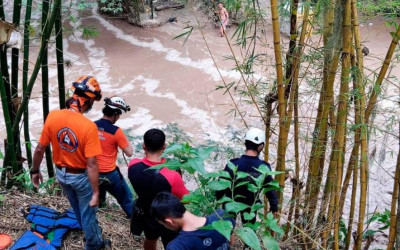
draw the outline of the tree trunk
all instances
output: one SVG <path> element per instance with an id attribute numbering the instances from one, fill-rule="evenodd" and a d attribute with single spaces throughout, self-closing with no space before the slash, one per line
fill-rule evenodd
<path id="1" fill-rule="evenodd" d="M 139 26 L 141 26 L 140 13 L 140 0 L 122 0 L 124 5 L 128 11 L 128 17 L 127 19 L 129 23 Z"/>

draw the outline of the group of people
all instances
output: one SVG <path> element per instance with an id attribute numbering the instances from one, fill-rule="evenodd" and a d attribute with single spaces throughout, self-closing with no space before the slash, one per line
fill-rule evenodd
<path id="1" fill-rule="evenodd" d="M 181 202 L 182 197 L 189 193 L 179 171 L 154 167 L 166 161 L 162 156 L 166 146 L 166 137 L 163 131 L 154 128 L 147 131 L 143 138 L 144 157 L 131 160 L 128 169 L 128 178 L 137 196 L 135 201 L 128 185 L 116 164 L 118 149 L 130 158 L 133 154 L 132 147 L 122 130 L 115 124 L 123 113 L 131 110 L 124 99 L 116 96 L 104 99 L 103 117 L 93 123 L 83 115 L 91 109 L 95 101 L 100 101 L 102 97 L 100 85 L 93 76 L 81 76 L 72 85 L 73 95 L 67 100 L 65 109 L 51 111 L 47 117 L 37 146 L 34 153 L 33 166 L 30 172 L 33 184 L 38 187 L 43 180 L 40 167 L 47 146 L 52 145 L 53 153 L 53 161 L 56 167 L 56 176 L 76 215 L 78 221 L 81 225 L 85 236 L 85 249 L 102 249 L 111 246 L 111 242 L 103 237 L 96 216 L 98 205 L 105 202 L 106 192 L 110 193 L 116 199 L 131 222 L 131 231 L 138 236 L 143 232 L 145 236 L 144 249 L 157 249 L 157 241 L 160 237 L 165 249 L 229 249 L 229 241 L 215 230 L 207 230 L 202 228 L 221 218 L 231 221 L 234 226 L 236 219 L 220 210 L 207 217 L 199 217 L 189 212 Z M 256 177 L 260 174 L 256 169 L 262 164 L 269 165 L 257 157 L 264 147 L 265 136 L 262 130 L 252 128 L 246 134 L 245 140 L 246 152 L 239 158 L 231 161 L 239 170 Z M 260 200 L 243 186 L 234 192 L 241 192 L 237 201 L 250 205 Z M 278 210 L 275 190 L 267 193 L 272 213 Z M 217 197 L 231 195 L 229 189 L 216 193 Z M 232 171 L 228 166 L 224 169 L 232 175 Z M 255 222 L 255 218 L 248 222 L 242 218 L 243 223 Z M 272 181 L 271 176 L 266 182 Z"/>

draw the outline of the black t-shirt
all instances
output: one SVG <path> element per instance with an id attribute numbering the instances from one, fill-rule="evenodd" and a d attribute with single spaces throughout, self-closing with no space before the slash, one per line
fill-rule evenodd
<path id="1" fill-rule="evenodd" d="M 256 178 L 262 174 L 256 170 L 261 165 L 266 165 L 271 171 L 271 168 L 269 164 L 255 156 L 242 155 L 241 157 L 230 160 L 232 164 L 238 167 L 237 171 L 244 172 Z M 258 197 L 255 197 L 255 193 L 249 191 L 247 185 L 245 185 L 235 188 L 235 195 L 240 195 L 241 197 L 236 198 L 235 201 L 244 203 L 251 206 Z M 268 192 L 267 191 L 266 195 L 269 201 L 271 211 L 274 212 L 278 211 L 278 202 L 277 195 L 275 190 L 272 190 Z M 229 189 L 225 190 L 227 191 L 217 192 L 217 198 L 221 198 L 224 194 L 230 197 L 232 196 Z M 265 180 L 264 184 L 274 181 L 273 180 L 272 176 L 267 176 Z M 227 165 L 224 170 L 228 172 L 232 178 L 233 176 L 233 172 Z M 248 178 L 249 181 L 252 182 L 252 178 Z M 243 181 L 242 178 L 239 182 Z"/>

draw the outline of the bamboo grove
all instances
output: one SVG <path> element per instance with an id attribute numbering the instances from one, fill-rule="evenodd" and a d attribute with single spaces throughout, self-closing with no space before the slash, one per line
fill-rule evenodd
<path id="1" fill-rule="evenodd" d="M 265 160 L 271 162 L 271 158 L 279 171 L 285 171 L 285 175 L 276 176 L 282 189 L 280 196 L 280 210 L 281 224 L 286 223 L 285 234 L 281 241 L 281 245 L 290 248 L 295 245 L 302 249 L 367 249 L 374 239 L 365 233 L 369 227 L 367 205 L 370 173 L 369 168 L 369 142 L 373 123 L 370 118 L 374 112 L 397 46 L 399 41 L 400 29 L 398 23 L 394 25 L 394 32 L 391 33 L 392 41 L 387 44 L 387 54 L 376 75 L 371 81 L 365 71 L 361 29 L 356 0 L 325 0 L 314 2 L 293 0 L 281 2 L 270 0 L 270 9 L 264 11 L 260 7 L 260 1 L 252 2 L 248 6 L 258 6 L 249 11 L 244 11 L 246 17 L 241 20 L 232 38 L 236 39 L 236 44 L 242 48 L 242 61 L 232 52 L 237 69 L 242 75 L 242 81 L 225 87 L 230 96 L 236 91 L 256 107 L 255 111 L 261 118 L 259 122 L 264 122 L 266 134 Z M 299 92 L 300 84 L 318 73 L 318 110 L 303 115 L 308 121 L 305 126 L 313 126 L 312 137 L 308 139 L 301 135 L 301 126 L 298 108 L 307 96 L 302 96 Z M 399 169 L 399 161 L 396 168 L 390 172 L 394 174 L 394 185 L 392 194 L 391 217 L 388 249 L 393 249 L 396 239 L 396 220 L 400 217 L 397 213 Z M 248 106 L 234 104 L 233 108 L 247 126 L 250 122 L 246 115 Z M 264 55 L 262 49 L 257 52 L 254 48 L 257 40 L 263 49 L 273 42 L 270 65 Z M 290 23 L 289 41 L 282 39 L 280 29 L 282 20 Z M 267 17 L 271 25 L 272 32 L 264 36 L 256 32 L 264 29 Z M 310 43 L 309 29 L 314 29 L 313 39 L 320 42 Z M 260 70 L 264 70 L 265 79 L 254 77 L 254 72 L 261 74 Z M 305 145 L 302 161 L 300 157 L 300 144 Z M 318 59 L 309 58 L 312 53 L 318 54 Z M 290 200 L 284 200 L 284 194 L 290 194 Z M 322 65 L 318 69 L 314 64 Z M 291 149 L 291 156 L 286 152 Z"/>
<path id="2" fill-rule="evenodd" d="M 42 8 L 42 30 L 40 38 L 40 49 L 33 68 L 29 77 L 30 51 L 30 39 L 32 4 L 32 0 L 27 1 L 25 6 L 25 20 L 22 24 L 20 18 L 22 10 L 22 4 L 20 0 L 14 2 L 12 23 L 15 30 L 20 30 L 19 26 L 23 26 L 23 55 L 22 72 L 19 68 L 19 58 L 21 51 L 14 47 L 11 52 L 11 79 L 8 67 L 7 47 L 4 43 L 0 52 L 1 60 L 1 74 L 0 81 L 4 118 L 6 122 L 7 140 L 5 144 L 5 155 L 3 161 L 3 171 L 1 177 L 1 185 L 9 187 L 13 185 L 13 177 L 26 170 L 23 169 L 23 162 L 27 160 L 29 169 L 32 164 L 32 151 L 29 133 L 29 114 L 28 105 L 32 90 L 36 81 L 39 71 L 41 71 L 43 100 L 44 120 L 49 111 L 48 88 L 48 81 L 47 48 L 53 33 L 56 39 L 57 62 L 60 62 L 58 68 L 58 78 L 60 98 L 60 107 L 64 107 L 65 103 L 63 63 L 61 9 L 61 1 L 56 0 L 51 4 L 52 8 L 50 13 L 50 1 L 43 1 Z M 54 172 L 50 150 L 46 151 L 47 169 L 49 177 L 54 177 Z M 3 21 L 10 21 L 5 19 L 3 1 L 0 1 L 0 19 Z M 23 117 L 24 142 L 20 140 L 20 124 Z M 25 146 L 26 156 L 26 160 L 22 154 L 21 146 Z M 22 88 L 19 85 L 19 79 L 22 79 Z M 22 89 L 22 94 L 18 91 Z"/>
<path id="3" fill-rule="evenodd" d="M 400 27 L 397 23 L 388 44 L 385 58 L 372 80 L 368 78 L 364 64 L 363 41 L 357 0 L 330 0 L 308 1 L 290 0 L 283 2 L 226 0 L 226 4 L 232 10 L 237 6 L 242 6 L 243 15 L 232 37 L 225 37 L 237 70 L 241 76 L 240 81 L 230 84 L 223 78 L 223 87 L 230 96 L 235 111 L 240 117 L 246 127 L 250 119 L 244 109 L 250 109 L 257 113 L 266 133 L 265 160 L 274 163 L 275 170 L 287 173 L 277 176 L 281 189 L 279 198 L 282 205 L 278 214 L 281 224 L 285 226 L 285 233 L 280 240 L 281 246 L 291 248 L 296 245 L 300 249 L 368 249 L 368 237 L 365 237 L 370 173 L 369 168 L 369 142 L 373 123 L 372 119 L 400 39 Z M 0 19 L 13 23 L 14 27 L 23 32 L 23 48 L 9 51 L 4 44 L 0 52 L 0 92 L 7 135 L 1 185 L 11 187 L 13 183 L 13 177 L 22 171 L 25 158 L 29 168 L 32 164 L 32 151 L 29 133 L 29 116 L 28 103 L 39 72 L 41 72 L 43 109 L 44 120 L 49 111 L 48 45 L 50 40 L 55 40 L 59 97 L 60 108 L 65 108 L 65 103 L 62 13 L 61 0 L 41 0 L 42 14 L 41 45 L 33 67 L 29 70 L 30 54 L 30 36 L 32 0 L 27 0 L 24 6 L 20 0 L 14 0 L 13 20 L 5 20 L 3 0 L 0 0 Z M 388 249 L 392 249 L 396 243 L 400 245 L 400 208 L 399 189 L 400 153 L 398 157 L 394 177 L 391 207 Z M 317 80 L 313 90 L 317 93 L 316 109 L 301 115 L 301 107 L 307 97 L 300 90 L 312 75 Z M 289 17 L 290 32 L 288 41 L 282 39 L 280 28 L 286 3 Z M 47 171 L 50 178 L 54 175 L 50 151 L 46 151 Z M 263 49 L 271 45 L 271 63 L 267 62 Z M 308 138 L 302 135 L 305 126 L 309 126 L 312 134 Z M 249 105 L 239 104 L 237 96 L 248 100 Z M 232 46 L 240 47 L 240 56 L 236 55 Z M 267 76 L 261 80 L 254 77 L 255 73 Z M 20 138 L 21 120 L 23 124 L 24 138 Z M 316 45 L 310 43 L 310 31 L 314 40 L 318 41 Z M 308 123 L 301 122 L 301 116 L 308 116 Z M 22 72 L 18 62 L 23 55 Z M 25 13 L 25 21 L 20 21 L 21 13 Z M 311 53 L 318 53 L 317 59 L 311 57 Z M 346 235 L 340 240 L 343 227 Z M 269 28 L 273 30 L 271 34 L 265 32 Z M 11 58 L 11 70 L 7 69 Z M 26 155 L 22 155 L 24 146 Z M 290 195 L 285 201 L 285 194 Z M 22 79 L 21 87 L 18 80 Z"/>

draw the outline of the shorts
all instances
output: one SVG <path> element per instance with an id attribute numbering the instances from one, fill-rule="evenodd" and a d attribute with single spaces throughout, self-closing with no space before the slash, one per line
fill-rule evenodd
<path id="1" fill-rule="evenodd" d="M 166 228 L 162 225 L 157 222 L 154 218 L 151 218 L 146 216 L 146 218 L 144 228 L 144 232 L 146 239 L 151 240 L 157 240 L 160 236 L 165 249 L 167 245 L 168 245 L 168 243 L 172 241 L 179 233 L 178 231 L 173 231 Z"/>

